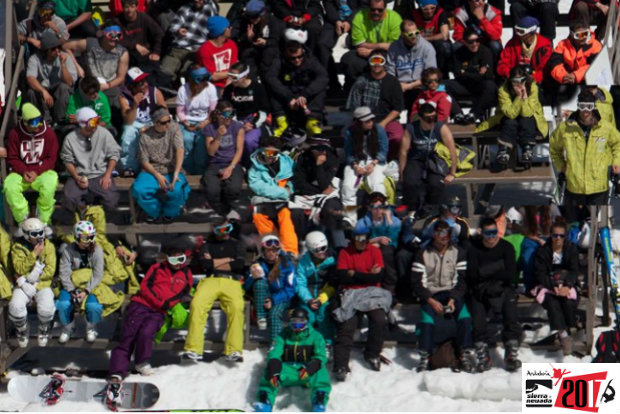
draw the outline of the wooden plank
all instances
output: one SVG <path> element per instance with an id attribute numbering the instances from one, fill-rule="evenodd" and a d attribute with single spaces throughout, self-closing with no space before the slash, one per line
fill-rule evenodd
<path id="1" fill-rule="evenodd" d="M 498 172 L 492 172 L 488 170 L 474 170 L 463 176 L 456 178 L 454 182 L 457 184 L 474 184 L 497 183 L 518 183 L 536 181 L 543 181 L 545 182 L 554 180 L 553 173 L 549 166 L 542 166 L 540 167 L 533 167 L 527 170 L 520 172 L 515 172 L 509 169 Z"/>

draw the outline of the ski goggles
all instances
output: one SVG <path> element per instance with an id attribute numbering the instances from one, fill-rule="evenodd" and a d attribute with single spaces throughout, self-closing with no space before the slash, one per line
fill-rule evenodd
<path id="1" fill-rule="evenodd" d="M 38 16 L 41 18 L 48 19 L 46 18 L 51 18 L 54 13 L 54 8 L 46 8 L 40 7 L 37 11 Z"/>
<path id="2" fill-rule="evenodd" d="M 45 231 L 44 229 L 39 229 L 41 230 L 32 230 L 24 233 L 29 237 L 30 238 L 38 239 L 43 238 Z"/>
<path id="3" fill-rule="evenodd" d="M 308 322 L 307 320 L 304 320 L 296 318 L 295 319 L 291 319 L 288 323 L 288 325 L 292 330 L 297 332 L 305 330 L 307 328 Z"/>
<path id="4" fill-rule="evenodd" d="M 226 110 L 222 111 L 217 111 L 216 114 L 226 119 L 228 119 L 232 118 L 235 114 L 234 110 Z"/>
<path id="5" fill-rule="evenodd" d="M 450 229 L 442 229 L 438 230 L 435 230 L 435 234 L 440 236 L 441 237 L 446 237 L 450 235 Z"/>
<path id="6" fill-rule="evenodd" d="M 514 29 L 515 33 L 519 36 L 524 36 L 537 30 L 537 26 L 533 25 L 535 26 L 533 26 L 526 28 L 515 26 Z"/>
<path id="7" fill-rule="evenodd" d="M 562 233 L 552 233 L 551 236 L 552 238 L 557 239 L 564 239 L 566 236 L 566 234 Z"/>
<path id="8" fill-rule="evenodd" d="M 170 265 L 181 265 L 185 263 L 187 259 L 187 256 L 184 254 L 180 254 L 182 255 L 174 256 L 167 256 L 167 260 Z"/>
<path id="9" fill-rule="evenodd" d="M 80 125 L 84 127 L 88 127 L 93 128 L 97 127 L 101 118 L 101 117 L 98 116 L 96 117 L 91 118 L 84 122 L 80 122 Z"/>
<path id="10" fill-rule="evenodd" d="M 383 204 L 372 204 L 367 207 L 372 210 L 379 209 L 383 209 L 387 208 L 387 205 Z"/>
<path id="11" fill-rule="evenodd" d="M 279 150 L 275 149 L 263 149 L 262 152 L 265 157 L 275 157 L 279 156 L 280 152 Z"/>
<path id="12" fill-rule="evenodd" d="M 369 64 L 372 66 L 384 66 L 386 62 L 386 58 L 384 56 L 380 55 L 374 55 L 369 58 Z"/>
<path id="13" fill-rule="evenodd" d="M 321 254 L 327 252 L 328 248 L 328 246 L 326 245 L 312 249 L 308 249 L 312 252 L 311 253 L 317 254 Z"/>
<path id="14" fill-rule="evenodd" d="M 365 234 L 359 234 L 354 236 L 354 241 L 362 243 L 364 243 L 368 241 L 368 236 Z"/>
<path id="15" fill-rule="evenodd" d="M 419 29 L 414 31 L 406 32 L 402 32 L 402 35 L 410 39 L 412 39 L 417 38 L 420 33 Z"/>
<path id="16" fill-rule="evenodd" d="M 592 111 L 594 110 L 596 106 L 595 103 L 591 102 L 578 102 L 577 105 L 578 110 L 583 111 Z"/>
<path id="17" fill-rule="evenodd" d="M 233 228 L 232 224 L 229 223 L 227 224 L 214 227 L 214 234 L 219 235 L 226 235 L 232 232 Z"/>
<path id="18" fill-rule="evenodd" d="M 271 238 L 261 242 L 261 246 L 264 248 L 271 249 L 280 249 L 281 245 L 281 242 L 276 238 Z"/>
<path id="19" fill-rule="evenodd" d="M 573 39 L 577 40 L 581 40 L 588 39 L 590 35 L 590 31 L 588 30 L 582 30 L 584 31 L 574 32 L 572 34 Z"/>
<path id="20" fill-rule="evenodd" d="M 527 78 L 525 77 L 515 77 L 511 78 L 511 83 L 516 84 L 524 84 L 527 80 Z"/>
<path id="21" fill-rule="evenodd" d="M 92 234 L 90 235 L 79 235 L 77 236 L 77 240 L 80 242 L 87 243 L 91 243 L 96 239 L 96 235 Z"/>
<path id="22" fill-rule="evenodd" d="M 24 122 L 28 123 L 26 124 L 29 126 L 33 128 L 37 128 L 41 126 L 43 122 L 43 118 L 42 116 L 38 116 L 40 117 L 33 118 Z"/>
<path id="23" fill-rule="evenodd" d="M 104 29 L 103 32 L 106 38 L 117 41 L 122 39 L 123 35 L 120 26 L 109 26 Z"/>
<path id="24" fill-rule="evenodd" d="M 249 68 L 244 71 L 240 73 L 234 73 L 228 72 L 227 75 L 228 77 L 232 78 L 233 81 L 236 81 L 241 79 L 249 75 Z"/>
<path id="25" fill-rule="evenodd" d="M 482 230 L 482 236 L 485 238 L 493 238 L 497 236 L 498 234 L 498 230 L 496 229 L 492 229 L 494 230 Z"/>

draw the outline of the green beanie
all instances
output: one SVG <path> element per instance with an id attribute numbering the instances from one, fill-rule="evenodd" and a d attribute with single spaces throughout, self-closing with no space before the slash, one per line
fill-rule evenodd
<path id="1" fill-rule="evenodd" d="M 21 109 L 22 117 L 23 120 L 28 121 L 35 118 L 40 117 L 41 117 L 41 113 L 33 104 L 29 103 L 24 103 Z"/>

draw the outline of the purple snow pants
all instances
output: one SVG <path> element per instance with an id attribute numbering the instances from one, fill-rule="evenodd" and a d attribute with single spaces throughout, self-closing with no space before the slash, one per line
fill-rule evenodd
<path id="1" fill-rule="evenodd" d="M 130 365 L 131 354 L 135 351 L 134 363 L 138 365 L 150 359 L 152 352 L 154 337 L 164 323 L 164 315 L 141 304 L 132 301 L 127 309 L 122 326 L 121 338 L 118 345 L 112 351 L 109 371 L 110 375 L 115 374 L 120 374 L 123 378 L 127 376 Z"/>

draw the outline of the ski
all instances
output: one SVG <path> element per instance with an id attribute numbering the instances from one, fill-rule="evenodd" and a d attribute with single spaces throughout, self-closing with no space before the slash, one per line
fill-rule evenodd
<path id="1" fill-rule="evenodd" d="M 616 319 L 616 326 L 620 331 L 620 303 L 618 300 L 618 295 L 619 291 L 618 282 L 614 260 L 613 250 L 611 242 L 610 228 L 607 226 L 601 228 L 599 232 L 607 271 L 610 281 L 610 293 L 614 308 Z"/>

